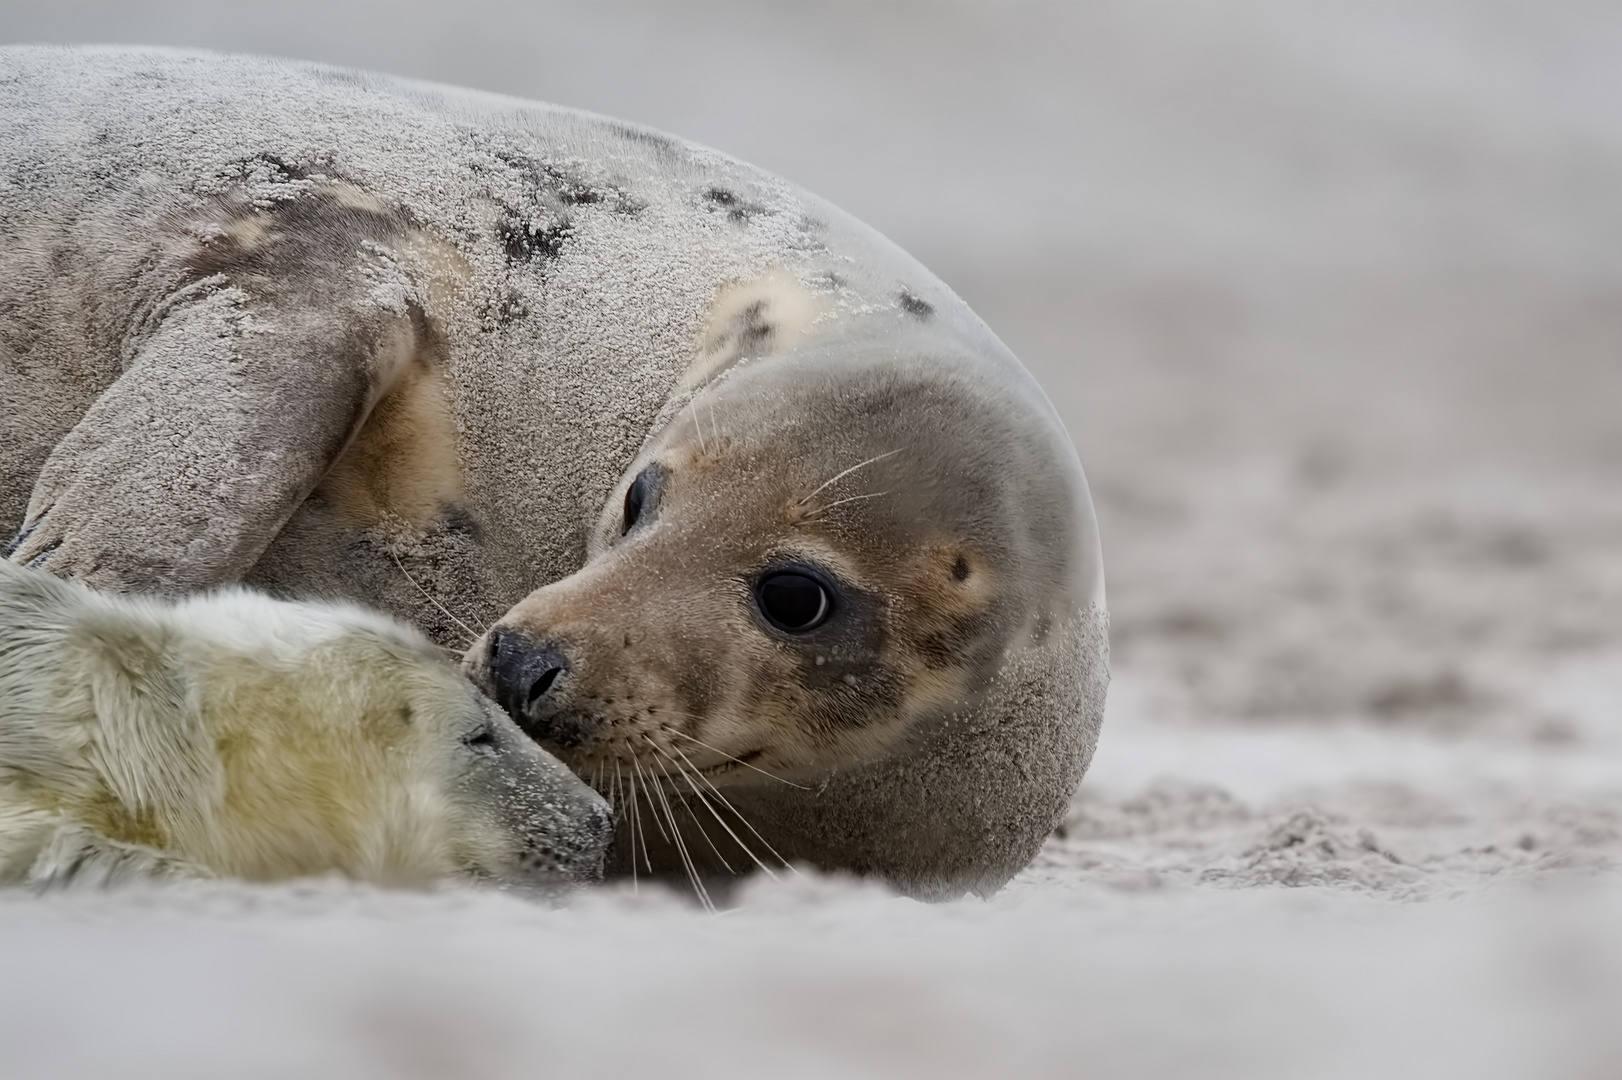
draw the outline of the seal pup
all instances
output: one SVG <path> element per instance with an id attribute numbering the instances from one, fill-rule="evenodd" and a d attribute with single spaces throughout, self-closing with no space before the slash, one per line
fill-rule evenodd
<path id="1" fill-rule="evenodd" d="M 526 701 L 551 665 L 552 597 L 521 610 L 527 596 L 583 570 L 594 583 L 634 567 L 612 625 L 663 580 L 722 590 L 693 608 L 714 612 L 713 634 L 656 617 L 625 623 L 621 643 L 670 636 L 668 655 L 634 654 L 689 673 L 659 706 L 701 716 L 687 736 L 751 752 L 768 741 L 818 802 L 742 793 L 732 802 L 766 833 L 781 818 L 786 856 L 875 873 L 928 896 L 995 888 L 1029 858 L 1056 820 L 1093 750 L 1107 676 L 1098 536 L 1080 467 L 1053 410 L 1004 346 L 946 286 L 870 229 L 797 187 L 725 156 L 637 126 L 562 108 L 306 64 L 176 52 L 25 48 L 0 51 L 0 390 L 0 526 L 16 528 L 9 556 L 103 588 L 184 592 L 239 580 L 282 594 L 336 596 L 379 606 L 458 646 L 492 626 L 512 630 L 474 645 L 469 669 L 540 734 Z M 607 545 L 626 505 L 658 488 L 649 463 L 668 470 L 670 489 L 777 514 L 761 490 L 789 474 L 818 521 L 761 523 L 728 576 L 682 570 L 739 518 L 687 513 L 689 548 L 664 544 L 678 506 L 644 534 Z M 769 625 L 733 644 L 777 657 L 740 682 L 720 646 L 764 612 L 759 552 L 769 535 L 825 576 L 831 619 L 803 640 Z M 905 591 L 932 554 L 962 548 L 969 577 L 942 585 L 941 604 L 986 603 L 986 615 L 931 663 L 928 592 Z M 819 667 L 806 642 L 841 631 L 865 601 L 874 613 L 844 647 L 875 650 L 866 667 L 831 652 Z M 761 740 L 717 735 L 700 683 L 733 693 L 725 724 L 764 724 Z M 600 743 L 579 761 L 601 788 L 627 795 Z M 694 443 L 734 488 L 703 487 L 682 457 Z M 701 868 L 653 840 L 642 866 L 681 874 Z M 610 664 L 595 646 L 568 659 L 580 681 Z M 758 471 L 727 467 L 731 447 L 755 447 Z M 674 798 L 686 781 L 656 779 L 639 794 Z M 501 641 L 514 676 L 484 678 Z M 797 719 L 817 727 L 798 742 L 779 738 Z M 628 557 L 633 549 L 664 552 L 662 565 Z M 813 423 L 790 425 L 788 395 Z M 667 760 L 619 757 L 622 769 Z"/>
<path id="2" fill-rule="evenodd" d="M 228 876 L 264 881 L 331 872 L 384 885 L 422 885 L 445 877 L 544 890 L 599 876 L 612 818 L 606 804 L 461 678 L 430 641 L 390 618 L 348 606 L 284 603 L 243 590 L 228 590 L 172 602 L 109 596 L 12 563 L 0 562 L 0 884 L 57 887 L 183 876 Z"/>

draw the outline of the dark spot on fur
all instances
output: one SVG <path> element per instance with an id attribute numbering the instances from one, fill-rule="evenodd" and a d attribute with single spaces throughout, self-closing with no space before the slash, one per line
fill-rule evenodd
<path id="1" fill-rule="evenodd" d="M 720 691 L 719 678 L 714 669 L 706 664 L 683 665 L 675 674 L 674 688 L 679 698 L 681 708 L 688 716 L 703 717 L 708 715 L 714 700 Z"/>
<path id="2" fill-rule="evenodd" d="M 494 157 L 523 176 L 541 197 L 541 202 L 564 206 L 603 206 L 615 212 L 633 214 L 644 207 L 616 187 L 594 185 L 575 176 L 559 166 L 537 160 L 515 151 L 502 149 L 491 152 Z"/>
<path id="3" fill-rule="evenodd" d="M 935 309 L 931 304 L 912 293 L 909 289 L 903 288 L 898 296 L 898 302 L 905 313 L 920 320 L 926 320 L 933 315 Z"/>
<path id="4" fill-rule="evenodd" d="M 6 545 L 0 557 L 8 558 L 20 549 L 37 527 L 38 521 L 23 526 Z"/>
<path id="5" fill-rule="evenodd" d="M 776 331 L 776 327 L 765 317 L 768 305 L 766 301 L 756 301 L 739 311 L 728 321 L 723 330 L 708 341 L 706 347 L 712 353 L 729 357 L 729 363 L 739 359 L 759 355 L 767 348 Z"/>
<path id="6" fill-rule="evenodd" d="M 752 347 L 759 346 L 770 338 L 776 329 L 763 317 L 767 306 L 765 301 L 756 301 L 740 312 L 735 322 L 735 330 L 741 351 L 746 352 Z"/>
<path id="7" fill-rule="evenodd" d="M 603 193 L 586 185 L 569 182 L 561 182 L 558 191 L 559 196 L 566 205 L 593 205 L 606 201 Z"/>
<path id="8" fill-rule="evenodd" d="M 521 294 L 509 288 L 498 300 L 490 303 L 481 310 L 481 326 L 485 331 L 490 332 L 503 328 L 529 315 L 528 306 Z"/>
<path id="9" fill-rule="evenodd" d="M 463 536 L 476 541 L 482 532 L 477 521 L 465 507 L 459 504 L 446 504 L 442 510 L 441 527 L 444 533 L 455 536 Z"/>
<path id="10" fill-rule="evenodd" d="M 566 220 L 554 224 L 538 227 L 530 223 L 509 217 L 497 226 L 497 237 L 501 242 L 508 259 L 513 262 L 548 262 L 557 258 L 561 253 L 564 243 L 573 233 L 572 224 Z"/>
<path id="11" fill-rule="evenodd" d="M 57 541 L 51 544 L 35 558 L 28 563 L 29 568 L 39 568 L 43 566 L 60 546 L 61 542 Z"/>
<path id="12" fill-rule="evenodd" d="M 244 182 L 251 177 L 262 177 L 268 165 L 271 174 L 270 179 L 272 183 L 308 180 L 317 173 L 303 165 L 291 163 L 279 155 L 267 152 L 262 152 L 251 157 L 238 160 L 216 175 L 221 180 Z M 330 161 L 323 166 L 330 169 Z"/>
<path id="13" fill-rule="evenodd" d="M 963 557 L 959 556 L 954 563 L 952 569 L 952 577 L 959 582 L 964 581 L 969 577 L 970 569 L 967 562 Z"/>
<path id="14" fill-rule="evenodd" d="M 911 646 L 929 669 L 939 670 L 955 667 L 971 668 L 975 666 L 976 655 L 992 627 L 989 619 L 982 613 L 949 620 L 935 631 L 917 634 L 911 638 Z"/>
<path id="15" fill-rule="evenodd" d="M 758 203 L 748 202 L 732 191 L 719 187 L 708 189 L 703 196 L 713 211 L 724 212 L 730 221 L 746 226 L 753 218 L 767 213 L 766 208 Z"/>

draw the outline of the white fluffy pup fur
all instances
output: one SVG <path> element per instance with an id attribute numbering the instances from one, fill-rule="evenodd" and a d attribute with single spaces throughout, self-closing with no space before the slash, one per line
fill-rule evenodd
<path id="1" fill-rule="evenodd" d="M 415 885 L 450 876 L 540 887 L 599 874 L 610 821 L 606 804 L 472 688 L 424 636 L 384 616 L 350 606 L 287 603 L 238 588 L 171 602 L 103 594 L 0 560 L 0 884 L 91 885 L 169 876 L 229 876 L 262 881 L 330 872 L 380 884 Z"/>

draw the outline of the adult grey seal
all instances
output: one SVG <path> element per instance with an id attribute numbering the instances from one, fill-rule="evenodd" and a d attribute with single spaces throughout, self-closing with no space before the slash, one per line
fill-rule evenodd
<path id="1" fill-rule="evenodd" d="M 466 666 L 527 730 L 618 802 L 623 816 L 611 870 L 704 875 L 778 858 L 881 875 L 919 896 L 994 890 L 1028 861 L 1061 814 L 1093 751 L 1106 685 L 1106 620 L 1096 527 L 1081 467 L 1051 406 L 1003 345 L 942 283 L 871 230 L 796 187 L 720 154 L 632 125 L 557 107 L 306 64 L 174 52 L 19 48 L 0 52 L 0 311 L 0 524 L 17 526 L 11 556 L 108 589 L 190 590 L 239 579 L 283 594 L 340 596 L 383 606 L 446 642 L 473 637 Z"/>
<path id="2" fill-rule="evenodd" d="M 612 815 L 604 800 L 532 741 L 458 673 L 424 636 L 380 614 L 343 605 L 280 602 L 237 588 L 170 601 L 99 594 L 39 571 L 0 561 L 0 884 L 93 886 L 165 877 L 232 876 L 263 881 L 333 872 L 380 884 L 419 885 L 449 877 L 546 891 L 600 875 Z"/>

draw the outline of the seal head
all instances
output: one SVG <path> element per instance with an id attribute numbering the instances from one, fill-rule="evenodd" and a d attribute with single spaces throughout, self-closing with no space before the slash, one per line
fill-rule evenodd
<path id="1" fill-rule="evenodd" d="M 921 330 L 897 340 L 841 339 L 729 368 L 648 442 L 605 507 L 583 569 L 519 603 L 468 652 L 466 668 L 526 730 L 619 804 L 623 816 L 612 868 L 720 874 L 775 858 L 880 874 L 916 894 L 992 891 L 1026 863 L 1052 827 L 1091 756 L 1102 692 L 1102 637 L 1102 580 L 1090 500 L 1072 448 L 1046 401 L 1011 358 L 989 362 L 948 337 Z"/>

